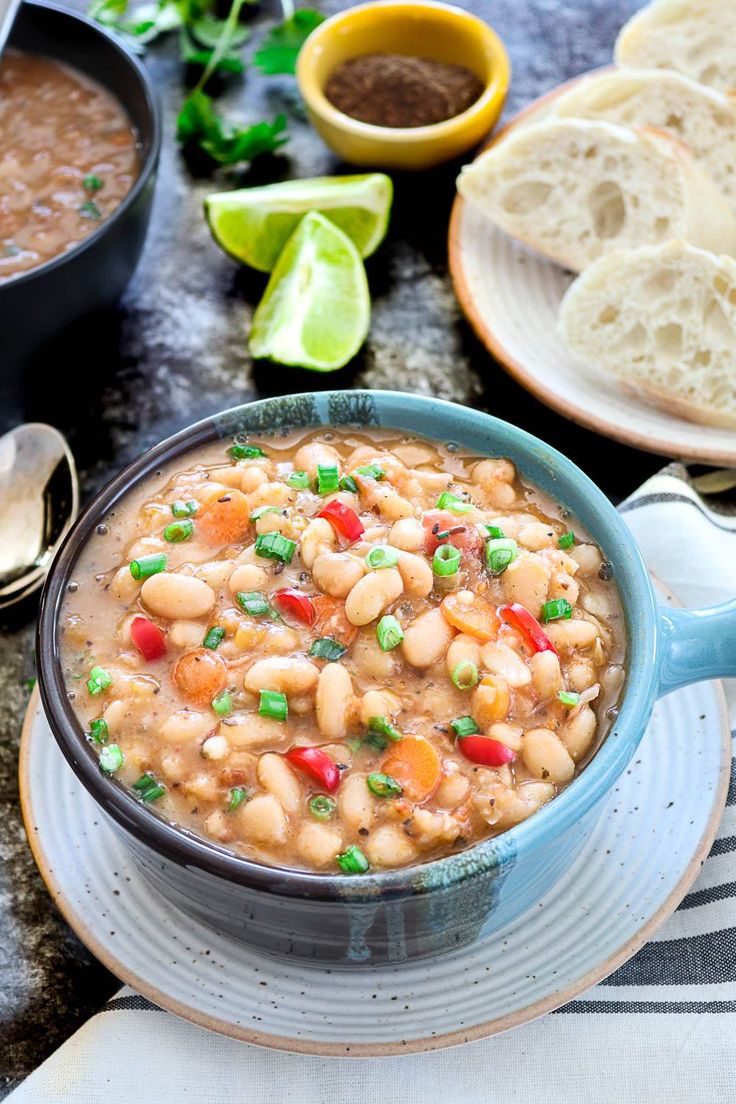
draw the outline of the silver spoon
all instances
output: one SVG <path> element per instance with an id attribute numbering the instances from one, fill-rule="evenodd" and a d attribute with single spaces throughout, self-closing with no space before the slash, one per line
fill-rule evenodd
<path id="1" fill-rule="evenodd" d="M 63 436 L 53 427 L 40 423 L 26 423 L 0 437 L 0 609 L 19 602 L 41 586 L 56 551 L 78 514 L 78 483 L 75 462 Z"/>
<path id="2" fill-rule="evenodd" d="M 20 4 L 21 0 L 0 0 L 0 56 L 1 56 L 6 44 L 14 23 Z"/>

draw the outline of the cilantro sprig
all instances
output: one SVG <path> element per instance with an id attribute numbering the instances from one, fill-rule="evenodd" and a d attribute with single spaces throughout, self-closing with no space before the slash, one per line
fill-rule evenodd
<path id="1" fill-rule="evenodd" d="M 302 45 L 311 32 L 324 20 L 324 16 L 312 9 L 303 9 L 297 11 L 269 31 L 259 49 L 254 56 L 254 63 L 265 75 L 295 74 L 297 58 Z"/>

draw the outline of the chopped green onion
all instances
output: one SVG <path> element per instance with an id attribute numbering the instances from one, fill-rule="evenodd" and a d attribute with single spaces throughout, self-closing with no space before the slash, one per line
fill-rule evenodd
<path id="1" fill-rule="evenodd" d="M 166 792 L 165 786 L 159 782 L 151 772 L 146 772 L 132 785 L 132 789 L 135 790 L 142 801 L 148 803 L 155 801 Z"/>
<path id="2" fill-rule="evenodd" d="M 474 720 L 471 716 L 464 716 L 455 719 L 450 722 L 450 726 L 454 731 L 457 738 L 462 738 L 480 733 L 480 729 Z"/>
<path id="3" fill-rule="evenodd" d="M 471 661 L 467 660 L 463 660 L 456 665 L 451 675 L 451 679 L 456 688 L 460 690 L 468 690 L 473 688 L 478 684 L 479 674 L 477 665 Z"/>
<path id="4" fill-rule="evenodd" d="M 112 684 L 112 677 L 105 669 L 99 666 L 94 666 L 90 672 L 90 676 L 87 682 L 87 687 L 88 691 L 91 696 L 96 696 L 100 694 Z"/>
<path id="5" fill-rule="evenodd" d="M 487 531 L 487 533 L 490 538 L 495 540 L 500 539 L 504 539 L 504 534 L 502 529 L 496 526 L 490 525 L 485 525 L 483 526 Z"/>
<path id="6" fill-rule="evenodd" d="M 352 738 L 345 741 L 350 750 L 355 753 L 361 749 L 363 742 L 360 738 Z"/>
<path id="7" fill-rule="evenodd" d="M 241 444 L 236 443 L 227 449 L 227 453 L 233 460 L 254 459 L 267 456 L 261 447 Z"/>
<path id="8" fill-rule="evenodd" d="M 352 476 L 344 476 L 339 483 L 340 490 L 351 493 L 356 494 L 360 491 L 355 480 Z"/>
<path id="9" fill-rule="evenodd" d="M 257 520 L 265 515 L 272 513 L 282 513 L 282 507 L 270 505 L 263 505 L 254 509 L 250 515 L 250 522 L 254 524 Z"/>
<path id="10" fill-rule="evenodd" d="M 465 500 L 456 494 L 446 491 L 441 494 L 437 500 L 436 508 L 441 509 L 448 509 L 454 513 L 461 514 L 467 513 L 474 509 L 473 503 Z"/>
<path id="11" fill-rule="evenodd" d="M 99 766 L 102 771 L 107 774 L 114 774 L 124 763 L 124 756 L 120 747 L 115 744 L 108 744 L 102 748 L 99 757 Z"/>
<path id="12" fill-rule="evenodd" d="M 220 716 L 227 716 L 232 712 L 233 706 L 233 701 L 231 693 L 226 690 L 222 690 L 211 702 L 212 707 L 216 714 Z"/>
<path id="13" fill-rule="evenodd" d="M 345 646 L 336 640 L 330 637 L 324 637 L 315 640 L 310 649 L 309 655 L 318 658 L 324 659 L 330 662 L 338 660 L 345 654 L 347 650 Z"/>
<path id="14" fill-rule="evenodd" d="M 107 722 L 102 717 L 91 721 L 89 737 L 93 742 L 102 745 L 107 744 L 109 739 L 109 730 Z"/>
<path id="15" fill-rule="evenodd" d="M 380 481 L 385 478 L 385 471 L 378 465 L 373 463 L 361 466 L 355 469 L 353 474 L 357 474 L 366 477 Z"/>
<path id="16" fill-rule="evenodd" d="M 369 733 L 364 742 L 366 744 L 378 750 L 385 750 L 388 746 L 389 741 L 386 737 L 376 732 L 369 732 Z"/>
<path id="17" fill-rule="evenodd" d="M 287 720 L 288 714 L 288 704 L 286 696 L 282 693 L 269 690 L 260 690 L 259 715 L 283 722 Z"/>
<path id="18" fill-rule="evenodd" d="M 197 513 L 199 506 L 197 502 L 193 499 L 188 501 L 178 500 L 171 504 L 171 511 L 174 517 L 179 519 L 192 517 Z"/>
<path id="19" fill-rule="evenodd" d="M 296 542 L 277 533 L 273 532 L 257 536 L 255 544 L 255 551 L 257 555 L 266 558 L 275 559 L 285 563 L 290 563 L 297 546 Z"/>
<path id="20" fill-rule="evenodd" d="M 370 549 L 365 558 L 365 562 L 369 568 L 376 570 L 395 566 L 398 563 L 399 557 L 398 551 L 391 546 L 385 545 L 378 545 Z"/>
<path id="21" fill-rule="evenodd" d="M 399 741 L 402 737 L 401 733 L 385 716 L 377 716 L 369 719 L 368 726 L 369 732 L 373 734 L 378 734 L 387 737 L 393 741 Z"/>
<path id="22" fill-rule="evenodd" d="M 291 487 L 297 489 L 309 489 L 309 477 L 307 471 L 292 471 L 286 478 L 286 483 Z"/>
<path id="23" fill-rule="evenodd" d="M 432 567 L 433 573 L 439 577 L 445 577 L 454 575 L 458 572 L 462 558 L 462 552 L 454 546 L 450 544 L 438 545 L 433 556 Z"/>
<path id="24" fill-rule="evenodd" d="M 558 539 L 558 546 L 562 549 L 567 549 L 571 547 L 575 544 L 575 536 L 573 531 L 568 531 L 560 536 Z"/>
<path id="25" fill-rule="evenodd" d="M 271 608 L 269 602 L 263 595 L 257 592 L 236 592 L 236 600 L 241 609 L 252 617 L 262 616 L 271 613 Z"/>
<path id="26" fill-rule="evenodd" d="M 308 806 L 309 811 L 314 818 L 318 820 L 327 820 L 331 818 L 335 811 L 336 807 L 336 803 L 330 796 L 319 794 L 314 796 L 309 800 Z"/>
<path id="27" fill-rule="evenodd" d="M 540 620 L 544 623 L 561 619 L 569 619 L 572 614 L 572 607 L 570 603 L 567 599 L 562 598 L 546 602 L 542 607 Z"/>
<path id="28" fill-rule="evenodd" d="M 561 703 L 569 707 L 572 707 L 578 704 L 580 699 L 580 694 L 575 692 L 565 691 L 559 691 L 557 696 Z"/>
<path id="29" fill-rule="evenodd" d="M 82 181 L 83 188 L 87 191 L 94 192 L 101 190 L 103 186 L 103 180 L 95 174 L 90 173 L 90 174 L 85 175 Z"/>
<path id="30" fill-rule="evenodd" d="M 515 540 L 508 538 L 491 538 L 486 544 L 485 555 L 487 568 L 493 576 L 497 576 L 503 573 L 518 556 L 518 546 Z"/>
<path id="31" fill-rule="evenodd" d="M 382 651 L 387 652 L 392 650 L 400 644 L 404 638 L 404 633 L 402 628 L 396 617 L 392 615 L 385 615 L 380 620 L 377 626 L 376 633 L 379 645 Z"/>
<path id="32" fill-rule="evenodd" d="M 321 495 L 331 494 L 337 492 L 339 485 L 339 474 L 336 465 L 318 465 L 317 469 L 316 490 Z"/>
<path id="33" fill-rule="evenodd" d="M 336 856 L 336 862 L 343 872 L 356 874 L 361 873 L 365 873 L 370 869 L 370 865 L 364 853 L 356 845 L 350 845 L 346 850 Z"/>
<path id="34" fill-rule="evenodd" d="M 163 553 L 153 553 L 131 561 L 129 568 L 130 572 L 133 578 L 137 580 L 146 579 L 153 575 L 160 573 L 166 570 L 167 562 L 167 556 Z"/>
<path id="35" fill-rule="evenodd" d="M 211 650 L 216 650 L 222 642 L 225 636 L 225 629 L 220 626 L 210 627 L 205 635 L 201 646 Z"/>
<path id="36" fill-rule="evenodd" d="M 400 796 L 402 792 L 402 788 L 398 781 L 391 776 L 378 772 L 372 772 L 367 777 L 366 782 L 369 790 L 376 796 L 384 798 Z"/>
<path id="37" fill-rule="evenodd" d="M 163 531 L 163 536 L 166 541 L 170 543 L 180 543 L 189 539 L 192 535 L 194 531 L 194 524 L 192 520 L 187 519 L 173 522 L 166 526 Z"/>
<path id="38" fill-rule="evenodd" d="M 102 213 L 96 203 L 92 200 L 88 199 L 79 207 L 78 212 L 82 218 L 94 220 L 98 220 L 102 217 Z"/>
<path id="39" fill-rule="evenodd" d="M 228 800 L 226 807 L 226 812 L 234 812 L 242 803 L 248 799 L 248 795 L 246 789 L 240 786 L 236 786 L 229 789 Z"/>

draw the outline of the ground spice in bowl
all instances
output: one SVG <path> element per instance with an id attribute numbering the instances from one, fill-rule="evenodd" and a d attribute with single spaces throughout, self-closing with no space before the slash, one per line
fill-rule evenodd
<path id="1" fill-rule="evenodd" d="M 411 128 L 439 123 L 462 113 L 478 99 L 483 91 L 483 82 L 472 72 L 463 66 L 449 64 L 430 59 L 394 54 L 375 53 L 350 58 L 336 68 L 327 80 L 324 92 L 327 99 L 340 111 L 360 121 L 379 126 L 395 128 Z"/>

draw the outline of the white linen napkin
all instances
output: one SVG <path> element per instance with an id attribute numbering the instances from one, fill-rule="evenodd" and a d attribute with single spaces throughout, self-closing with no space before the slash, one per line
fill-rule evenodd
<path id="1" fill-rule="evenodd" d="M 698 882 L 655 938 L 612 976 L 555 1013 L 500 1036 L 443 1051 L 392 1058 L 354 1060 L 286 1054 L 227 1039 L 173 1017 L 126 987 L 7 1098 L 14 1104 L 124 1104 L 146 1100 L 160 1104 L 280 1104 L 288 1100 L 303 1104 L 384 1104 L 388 1098 L 407 1104 L 441 1101 L 454 1104 L 644 1104 L 710 1104 L 736 1100 L 736 776 L 732 763 L 732 779 L 725 818 Z M 697 494 L 680 466 L 672 465 L 648 481 L 620 507 L 652 570 L 687 605 L 709 605 L 732 597 L 736 584 L 736 516 L 713 512 Z M 736 726 L 736 687 L 727 689 L 732 726 Z M 683 554 L 683 548 L 697 551 L 697 559 Z"/>

